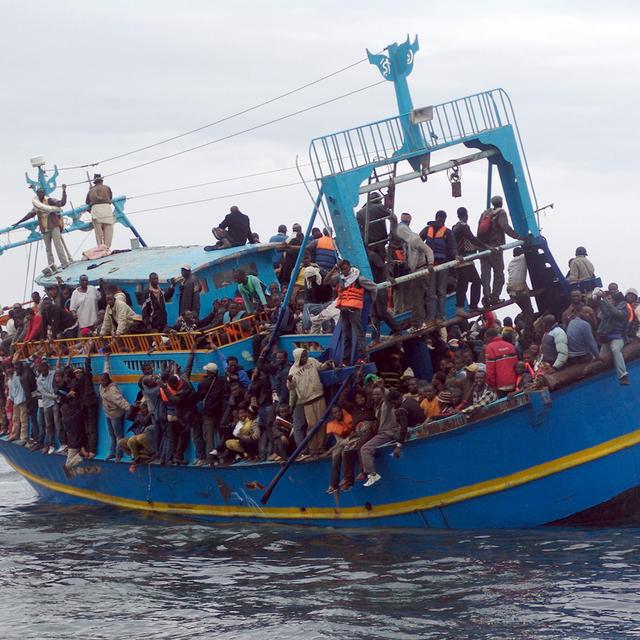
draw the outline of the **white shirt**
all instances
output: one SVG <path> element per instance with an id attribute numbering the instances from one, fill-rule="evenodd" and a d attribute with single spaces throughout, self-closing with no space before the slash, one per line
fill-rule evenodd
<path id="1" fill-rule="evenodd" d="M 100 292 L 94 287 L 89 284 L 85 293 L 78 288 L 73 291 L 70 302 L 70 310 L 77 314 L 79 328 L 82 329 L 87 327 L 91 327 L 97 324 L 98 316 L 98 301 L 100 298 Z"/>
<path id="2" fill-rule="evenodd" d="M 527 269 L 525 255 L 523 254 L 513 258 L 509 263 L 507 268 L 508 276 L 507 290 L 521 291 L 526 287 Z"/>

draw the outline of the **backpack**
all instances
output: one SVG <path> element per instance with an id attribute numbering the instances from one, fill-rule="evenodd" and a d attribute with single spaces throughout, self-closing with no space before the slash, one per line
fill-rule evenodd
<path id="1" fill-rule="evenodd" d="M 489 233 L 493 221 L 495 217 L 496 212 L 492 209 L 486 209 L 481 215 L 478 224 L 478 235 L 484 235 Z"/>

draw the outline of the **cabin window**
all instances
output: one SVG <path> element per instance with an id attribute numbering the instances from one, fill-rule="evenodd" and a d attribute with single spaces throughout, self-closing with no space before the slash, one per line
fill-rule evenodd
<path id="1" fill-rule="evenodd" d="M 257 267 L 255 262 L 247 264 L 234 268 L 218 271 L 213 274 L 213 283 L 218 290 L 226 287 L 235 286 L 234 275 L 235 268 L 242 268 L 249 274 L 258 275 Z"/>
<path id="2" fill-rule="evenodd" d="M 138 283 L 135 288 L 135 294 L 136 300 L 139 306 L 142 306 L 144 302 L 144 286 L 142 283 Z"/>

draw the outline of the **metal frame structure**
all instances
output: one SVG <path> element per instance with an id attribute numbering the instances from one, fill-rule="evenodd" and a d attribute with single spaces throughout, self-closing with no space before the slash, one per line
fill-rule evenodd
<path id="1" fill-rule="evenodd" d="M 0 234 L 9 234 L 14 231 L 22 229 L 29 231 L 29 235 L 24 239 L 12 242 L 0 243 L 0 256 L 6 251 L 17 247 L 40 241 L 43 237 L 39 229 L 37 218 L 17 225 L 0 229 Z M 46 196 L 51 195 L 57 188 L 58 169 L 55 164 L 52 176 L 48 176 L 45 168 L 42 164 L 38 169 L 37 179 L 33 179 L 25 172 L 26 183 L 34 193 L 40 188 L 44 189 Z M 91 231 L 93 227 L 92 222 L 81 219 L 82 214 L 90 210 L 87 204 L 77 207 L 73 207 L 69 210 L 63 211 L 60 215 L 70 221 L 61 232 L 65 234 L 75 231 Z M 130 229 L 143 247 L 147 246 L 143 238 L 127 216 L 124 210 L 126 196 L 118 196 L 112 200 L 116 222 Z"/>

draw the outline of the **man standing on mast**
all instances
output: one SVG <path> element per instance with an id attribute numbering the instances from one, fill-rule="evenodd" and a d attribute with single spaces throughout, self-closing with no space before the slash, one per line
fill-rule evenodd
<path id="1" fill-rule="evenodd" d="M 113 229 L 115 222 L 112 206 L 112 190 L 107 186 L 103 184 L 103 177 L 99 174 L 94 174 L 93 187 L 87 192 L 86 203 L 89 207 L 92 219 L 97 245 L 106 245 L 110 250 L 113 237 Z"/>
<path id="2" fill-rule="evenodd" d="M 52 249 L 52 240 L 62 267 L 65 268 L 72 261 L 61 235 L 64 225 L 60 213 L 67 200 L 66 185 L 62 184 L 62 199 L 56 200 L 47 196 L 44 188 L 38 188 L 32 202 L 33 207 L 29 213 L 13 225 L 15 226 L 32 218 L 37 215 L 38 223 L 44 242 L 47 256 L 48 266 L 54 266 L 54 259 Z"/>

